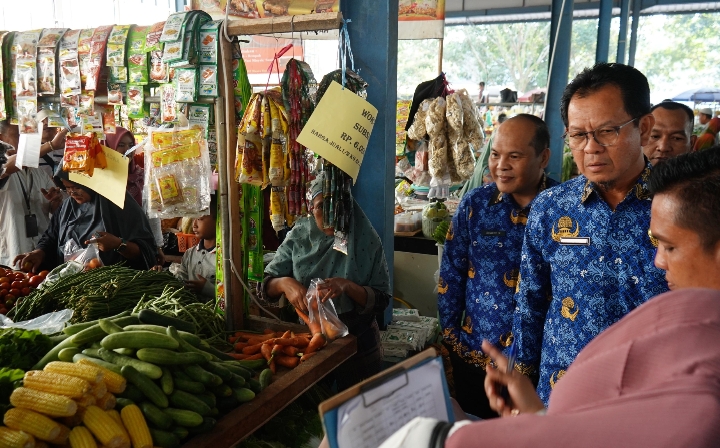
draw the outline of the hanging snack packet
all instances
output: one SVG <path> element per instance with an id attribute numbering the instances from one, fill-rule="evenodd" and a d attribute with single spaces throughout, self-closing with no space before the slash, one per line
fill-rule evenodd
<path id="1" fill-rule="evenodd" d="M 108 82 L 108 105 L 115 106 L 119 106 L 123 105 L 124 92 L 126 89 L 126 84 Z"/>
<path id="2" fill-rule="evenodd" d="M 64 104 L 71 101 L 65 99 L 76 96 L 81 93 L 81 77 L 78 58 L 78 46 L 80 30 L 69 30 L 64 35 L 59 44 L 60 76 L 60 90 L 62 99 Z"/>
<path id="3" fill-rule="evenodd" d="M 97 89 L 99 81 L 101 67 L 106 54 L 107 41 L 113 28 L 112 26 L 102 26 L 95 29 L 91 39 L 91 49 L 88 61 L 88 68 L 85 89 L 89 91 L 93 91 Z"/>
<path id="4" fill-rule="evenodd" d="M 163 123 L 176 121 L 177 117 L 177 105 L 175 99 L 175 89 L 173 84 L 166 84 L 159 87 L 161 101 L 160 105 L 161 109 L 161 120 Z"/>
<path id="5" fill-rule="evenodd" d="M 38 57 L 37 61 L 39 84 L 38 82 L 39 93 L 46 94 L 56 94 L 56 48 L 66 30 L 65 28 L 50 28 L 44 29 L 41 35 L 38 46 Z"/>
<path id="6" fill-rule="evenodd" d="M 236 159 L 235 174 L 237 183 L 245 183 L 258 186 L 263 185 L 262 137 L 261 135 L 262 109 L 263 94 L 255 93 L 251 98 L 238 130 L 238 139 L 236 151 Z"/>
<path id="7" fill-rule="evenodd" d="M 200 129 L 203 131 L 203 135 L 207 138 L 207 136 L 210 120 L 210 115 L 211 107 L 208 105 L 198 105 L 194 104 L 189 106 L 188 117 L 189 125 L 191 129 Z"/>
<path id="8" fill-rule="evenodd" d="M 17 99 L 17 111 L 19 131 L 22 134 L 30 134 L 39 132 L 37 117 L 37 99 L 34 98 Z"/>
<path id="9" fill-rule="evenodd" d="M 116 134 L 116 125 L 114 108 L 110 110 L 102 113 L 103 132 L 106 134 Z"/>
<path id="10" fill-rule="evenodd" d="M 212 65 L 201 65 L 199 69 L 200 75 L 200 95 L 203 96 L 218 97 L 218 70 L 216 66 Z"/>
<path id="11" fill-rule="evenodd" d="M 222 21 L 212 21 L 201 26 L 198 38 L 200 44 L 199 53 L 199 60 L 201 64 L 212 64 L 217 65 L 218 61 L 218 47 L 219 31 Z"/>
<path id="12" fill-rule="evenodd" d="M 189 103 L 197 100 L 197 70 L 193 68 L 188 69 L 177 69 L 176 73 L 175 92 L 175 101 L 178 102 Z"/>
<path id="13" fill-rule="evenodd" d="M 170 15 L 164 25 L 162 33 L 159 39 L 160 42 L 171 42 L 179 40 L 182 35 L 182 29 L 188 12 L 177 12 Z"/>
<path id="14" fill-rule="evenodd" d="M 144 117 L 144 109 L 145 105 L 144 98 L 144 90 L 143 86 L 129 85 L 128 84 L 127 97 L 128 117 L 131 118 L 138 119 Z"/>
<path id="15" fill-rule="evenodd" d="M 128 83 L 128 72 L 126 66 L 126 45 L 131 25 L 116 25 L 113 28 L 108 39 L 107 48 L 107 61 L 106 65 L 110 68 L 110 81 L 114 83 Z"/>
<path id="16" fill-rule="evenodd" d="M 66 137 L 65 150 L 63 158 L 63 171 L 70 172 L 80 172 L 92 176 L 94 168 L 94 158 L 91 152 L 95 150 L 92 147 L 92 139 L 88 136 L 80 134 L 70 134 Z"/>
<path id="17" fill-rule="evenodd" d="M 82 91 L 80 98 L 80 102 L 78 108 L 78 115 L 83 116 L 89 116 L 94 115 L 94 91 Z"/>
<path id="18" fill-rule="evenodd" d="M 35 54 L 34 54 L 20 55 L 16 56 L 15 69 L 15 76 L 16 96 L 18 99 L 23 98 L 37 98 L 37 85 L 36 81 L 37 69 Z"/>
<path id="19" fill-rule="evenodd" d="M 2 49 L 5 39 L 9 34 L 6 32 L 0 32 L 0 86 L 4 86 L 3 53 Z M 0 89 L 0 121 L 7 119 L 7 111 L 5 101 L 5 91 L 4 87 Z"/>
<path id="20" fill-rule="evenodd" d="M 145 26 L 133 26 L 129 33 L 128 54 L 127 58 L 128 64 L 128 83 L 138 85 L 146 85 L 149 81 L 146 46 L 146 37 L 151 27 Z"/>
<path id="21" fill-rule="evenodd" d="M 92 47 L 92 37 L 95 29 L 84 29 L 80 31 L 77 49 L 82 83 L 84 86 L 87 80 L 87 75 L 90 70 L 90 55 Z"/>

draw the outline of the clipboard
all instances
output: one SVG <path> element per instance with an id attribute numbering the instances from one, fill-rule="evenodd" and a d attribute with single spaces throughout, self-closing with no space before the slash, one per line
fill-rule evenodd
<path id="1" fill-rule="evenodd" d="M 370 378 L 323 402 L 318 406 L 321 420 L 331 448 L 355 448 L 376 447 L 413 418 L 418 417 L 428 417 L 450 422 L 454 422 L 454 417 L 442 361 L 434 348 L 430 348 Z"/>

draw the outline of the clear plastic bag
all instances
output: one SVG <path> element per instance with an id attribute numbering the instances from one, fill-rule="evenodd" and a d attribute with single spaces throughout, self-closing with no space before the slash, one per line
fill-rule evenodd
<path id="1" fill-rule="evenodd" d="M 64 255 L 64 261 L 67 262 L 74 261 L 87 270 L 96 268 L 104 265 L 101 260 L 99 250 L 95 244 L 89 244 L 87 248 L 83 248 L 77 244 L 77 242 L 71 239 L 67 241 L 63 249 Z"/>
<path id="2" fill-rule="evenodd" d="M 10 319 L 0 314 L 0 328 L 21 328 L 27 330 L 40 330 L 41 333 L 48 335 L 60 332 L 64 328 L 65 323 L 69 322 L 73 314 L 73 310 L 69 309 L 53 312 L 52 312 L 27 321 L 19 322 L 15 323 Z"/>
<path id="3" fill-rule="evenodd" d="M 319 296 L 318 286 L 325 283 L 322 279 L 317 278 L 312 280 L 306 294 L 306 299 L 308 303 L 309 317 L 310 321 L 319 324 L 322 332 L 329 341 L 346 336 L 349 332 L 348 327 L 339 319 L 333 301 L 329 300 L 322 302 Z"/>

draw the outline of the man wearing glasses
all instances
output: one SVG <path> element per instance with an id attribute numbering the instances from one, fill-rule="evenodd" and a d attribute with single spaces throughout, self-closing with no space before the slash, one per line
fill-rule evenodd
<path id="1" fill-rule="evenodd" d="M 667 290 L 663 272 L 654 266 L 653 261 L 657 244 L 648 234 L 650 217 L 651 199 L 646 183 L 652 166 L 643 155 L 642 146 L 647 145 L 655 121 L 650 111 L 649 84 L 643 74 L 628 65 L 602 63 L 583 71 L 566 87 L 561 103 L 561 111 L 566 130 L 564 138 L 582 175 L 557 187 L 539 194 L 529 215 L 523 248 L 512 333 L 518 345 L 518 369 L 531 376 L 539 375 L 538 393 L 546 405 L 552 389 L 582 348 L 601 332 L 648 299 Z"/>

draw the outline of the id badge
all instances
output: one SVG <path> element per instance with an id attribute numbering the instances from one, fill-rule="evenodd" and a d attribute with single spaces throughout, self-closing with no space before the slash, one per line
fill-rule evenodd
<path id="1" fill-rule="evenodd" d="M 33 214 L 25 215 L 25 229 L 27 238 L 32 238 L 38 236 L 38 226 L 36 216 Z"/>

